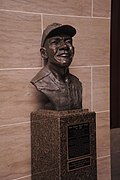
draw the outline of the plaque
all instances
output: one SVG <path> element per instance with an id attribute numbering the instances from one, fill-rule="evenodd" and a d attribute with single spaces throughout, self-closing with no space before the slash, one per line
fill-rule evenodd
<path id="1" fill-rule="evenodd" d="M 73 126 L 68 126 L 68 159 L 82 157 L 80 156 L 85 156 L 90 154 L 90 136 L 89 127 L 89 123 L 81 123 L 83 124 L 71 125 Z"/>

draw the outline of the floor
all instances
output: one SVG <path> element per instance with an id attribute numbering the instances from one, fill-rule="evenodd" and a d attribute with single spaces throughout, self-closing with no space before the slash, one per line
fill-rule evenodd
<path id="1" fill-rule="evenodd" d="M 112 176 L 112 180 L 120 180 L 120 128 L 114 128 L 116 129 L 111 129 L 111 162 Z"/>

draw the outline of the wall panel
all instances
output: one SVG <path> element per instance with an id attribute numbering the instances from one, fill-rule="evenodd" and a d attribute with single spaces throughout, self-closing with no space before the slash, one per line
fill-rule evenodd
<path id="1" fill-rule="evenodd" d="M 62 15 L 62 14 L 66 15 L 70 15 L 89 16 L 91 15 L 91 4 L 92 4 L 91 0 L 72 0 L 57 1 L 55 0 L 24 0 L 20 1 L 16 0 L 5 0 L 7 1 L 1 0 L 1 8 L 3 9 L 7 9 L 21 11 L 34 12 L 45 13 L 54 14 L 58 14 Z"/>

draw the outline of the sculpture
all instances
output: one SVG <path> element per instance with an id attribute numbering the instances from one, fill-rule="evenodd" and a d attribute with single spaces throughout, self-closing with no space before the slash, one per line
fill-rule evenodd
<path id="1" fill-rule="evenodd" d="M 41 55 L 44 61 L 44 66 L 31 81 L 31 83 L 35 86 L 38 91 L 40 100 L 40 108 L 43 109 L 48 109 L 62 111 L 60 110 L 82 109 L 82 85 L 78 78 L 73 75 L 69 73 L 69 67 L 73 59 L 74 53 L 74 48 L 72 42 L 72 38 L 76 33 L 76 29 L 73 27 L 69 25 L 64 25 L 56 23 L 53 23 L 46 28 L 43 33 L 41 44 L 41 50 L 40 48 Z"/>

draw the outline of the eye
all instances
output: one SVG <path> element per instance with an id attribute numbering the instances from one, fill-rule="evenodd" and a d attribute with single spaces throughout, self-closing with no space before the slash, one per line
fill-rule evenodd
<path id="1" fill-rule="evenodd" d="M 51 39 L 50 44 L 52 44 L 56 43 L 56 40 L 52 40 Z"/>
<path id="2" fill-rule="evenodd" d="M 58 39 L 52 39 L 50 42 L 51 45 L 54 44 L 52 45 L 57 44 L 60 42 L 60 39 L 56 38 Z"/>
<path id="3" fill-rule="evenodd" d="M 70 39 L 68 39 L 64 41 L 67 42 L 65 43 L 72 44 L 72 40 Z"/>

